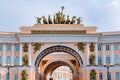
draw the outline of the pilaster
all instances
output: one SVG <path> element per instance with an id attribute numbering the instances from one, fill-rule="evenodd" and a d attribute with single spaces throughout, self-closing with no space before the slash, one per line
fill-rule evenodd
<path id="1" fill-rule="evenodd" d="M 31 43 L 29 43 L 29 56 L 28 54 L 29 60 L 29 66 L 31 66 Z"/>
<path id="2" fill-rule="evenodd" d="M 12 43 L 12 64 L 10 65 L 14 66 L 14 43 Z"/>
<path id="3" fill-rule="evenodd" d="M 20 65 L 22 65 L 22 51 L 23 51 L 22 47 L 22 43 L 20 43 Z"/>
<path id="4" fill-rule="evenodd" d="M 105 54 L 106 50 L 106 46 L 104 42 L 102 45 L 104 46 L 102 48 L 103 52 L 102 50 L 103 56 L 103 65 L 106 65 L 106 52 Z"/>
<path id="5" fill-rule="evenodd" d="M 3 55 L 2 66 L 5 66 L 6 58 L 6 43 L 4 43 L 3 46 Z"/>
<path id="6" fill-rule="evenodd" d="M 111 43 L 111 65 L 114 65 L 114 46 L 113 45 L 115 44 Z"/>
<path id="7" fill-rule="evenodd" d="M 86 51 L 87 49 L 86 53 L 87 51 L 86 60 L 86 65 L 89 65 L 89 59 L 90 53 L 89 46 L 90 44 L 88 42 L 86 48 L 87 46 Z"/>
<path id="8" fill-rule="evenodd" d="M 95 46 L 95 58 L 96 60 L 95 61 L 97 66 L 98 64 L 98 43 L 96 41 Z"/>

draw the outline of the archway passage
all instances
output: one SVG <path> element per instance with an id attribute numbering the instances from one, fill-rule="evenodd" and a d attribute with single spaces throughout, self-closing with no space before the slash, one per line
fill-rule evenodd
<path id="1" fill-rule="evenodd" d="M 57 68 L 61 66 L 68 66 L 72 72 L 73 76 L 73 79 L 71 80 L 80 80 L 79 77 L 79 70 L 80 68 L 83 64 L 83 60 L 78 52 L 71 48 L 66 46 L 56 45 L 57 46 L 52 46 L 47 48 L 43 50 L 41 50 L 41 51 L 36 58 L 35 64 L 36 70 L 37 68 L 39 69 L 37 75 L 39 75 L 39 78 L 35 79 L 38 80 L 47 80 L 47 76 L 48 74 L 51 75 L 53 71 Z M 56 54 L 57 56 L 54 60 L 53 58 L 53 54 Z M 50 55 L 52 55 L 52 58 L 50 59 L 49 60 Z M 61 54 L 61 55 L 59 54 L 60 52 Z M 49 57 L 47 57 L 48 55 Z"/>
<path id="2" fill-rule="evenodd" d="M 56 61 L 50 64 L 45 68 L 44 73 L 46 79 L 47 78 L 47 79 L 44 80 L 49 80 L 50 78 L 54 78 L 59 76 L 59 80 L 63 80 L 63 79 L 60 79 L 64 77 L 60 76 L 64 74 L 61 73 L 61 75 L 60 74 L 57 75 L 57 74 L 54 74 L 54 72 L 57 68 L 64 66 L 64 68 L 63 68 L 65 70 L 65 67 L 68 67 L 70 69 L 71 73 L 68 74 L 72 74 L 72 75 L 70 75 L 73 78 L 73 75 L 75 71 L 74 71 L 73 67 L 67 63 L 63 61 Z M 51 77 L 48 79 L 48 77 Z M 61 70 L 59 72 L 63 70 Z M 64 73 L 66 72 L 64 71 Z M 53 79 L 56 80 L 56 79 Z M 62 69 L 62 68 L 61 68 Z M 53 74 L 54 74 L 54 75 Z M 72 80 L 72 79 L 71 79 Z"/>
<path id="3" fill-rule="evenodd" d="M 39 64 L 44 57 L 49 54 L 55 52 L 64 52 L 68 53 L 76 58 L 76 60 L 79 62 L 79 66 L 83 65 L 83 61 L 80 55 L 78 54 L 80 53 L 78 53 L 74 50 L 73 49 L 66 46 L 56 45 L 57 46 L 53 46 L 46 49 L 41 52 L 37 57 L 35 62 L 35 66 L 38 67 L 39 67 Z"/>

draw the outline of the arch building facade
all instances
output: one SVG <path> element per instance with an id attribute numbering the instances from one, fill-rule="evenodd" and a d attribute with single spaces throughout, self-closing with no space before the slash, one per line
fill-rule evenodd
<path id="1" fill-rule="evenodd" d="M 89 74 L 92 74 L 92 70 L 95 70 L 95 76 L 96 80 L 105 80 L 107 79 L 109 73 L 109 76 L 112 80 L 119 80 L 118 76 L 120 76 L 120 32 L 97 32 L 97 27 L 91 26 L 85 26 L 82 24 L 36 24 L 33 26 L 24 26 L 20 27 L 21 32 L 0 32 L 0 78 L 3 80 L 15 80 L 21 80 L 24 78 L 27 80 L 47 80 L 47 75 L 51 76 L 52 73 L 57 67 L 62 66 L 68 66 L 72 72 L 72 74 L 73 80 L 89 80 L 93 77 Z M 60 53 L 58 52 L 62 53 L 64 54 L 58 54 Z M 52 56 L 47 56 L 50 55 Z"/>

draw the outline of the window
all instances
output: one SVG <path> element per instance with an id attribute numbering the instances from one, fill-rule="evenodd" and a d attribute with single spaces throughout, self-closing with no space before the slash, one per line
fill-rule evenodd
<path id="1" fill-rule="evenodd" d="M 7 51 L 11 51 L 11 46 L 9 44 L 7 47 Z"/>
<path id="2" fill-rule="evenodd" d="M 110 50 L 110 45 L 106 45 L 106 50 Z"/>
<path id="3" fill-rule="evenodd" d="M 0 80 L 1 80 L 1 72 L 0 74 Z"/>
<path id="4" fill-rule="evenodd" d="M 0 45 L 0 51 L 2 51 L 2 45 Z"/>
<path id="5" fill-rule="evenodd" d="M 6 64 L 10 64 L 10 56 L 7 56 L 6 63 Z"/>
<path id="6" fill-rule="evenodd" d="M 115 55 L 114 59 L 114 63 L 117 64 L 119 64 L 119 56 L 117 55 Z"/>
<path id="7" fill-rule="evenodd" d="M 19 56 L 16 56 L 16 65 L 19 65 Z"/>
<path id="8" fill-rule="evenodd" d="M 109 79 L 111 79 L 111 72 L 109 72 Z"/>
<path id="9" fill-rule="evenodd" d="M 101 45 L 98 45 L 98 51 L 101 51 L 102 49 Z"/>
<path id="10" fill-rule="evenodd" d="M 120 80 L 120 72 L 116 72 L 116 80 Z"/>
<path id="11" fill-rule="evenodd" d="M 16 51 L 20 51 L 20 47 L 17 45 L 16 47 Z"/>
<path id="12" fill-rule="evenodd" d="M 118 44 L 114 44 L 114 50 L 119 50 Z"/>
<path id="13" fill-rule="evenodd" d="M 99 80 L 103 80 L 103 76 L 101 72 L 99 75 Z"/>
<path id="14" fill-rule="evenodd" d="M 106 64 L 110 64 L 110 56 L 108 54 L 106 57 Z"/>
<path id="15" fill-rule="evenodd" d="M 98 56 L 98 63 L 99 65 L 102 64 L 102 56 Z"/>
<path id="16" fill-rule="evenodd" d="M 6 76 L 6 80 L 9 80 L 10 78 L 10 77 L 7 72 Z"/>
<path id="17" fill-rule="evenodd" d="M 14 80 L 18 80 L 18 75 L 16 74 L 15 73 Z"/>
<path id="18" fill-rule="evenodd" d="M 0 56 L 0 65 L 2 65 L 2 56 Z"/>

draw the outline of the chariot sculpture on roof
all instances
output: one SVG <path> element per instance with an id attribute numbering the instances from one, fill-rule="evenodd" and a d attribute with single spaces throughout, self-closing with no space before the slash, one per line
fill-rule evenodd
<path id="1" fill-rule="evenodd" d="M 81 24 L 82 20 L 81 17 L 78 17 L 78 18 L 75 16 L 74 15 L 71 19 L 68 14 L 66 17 L 64 13 L 63 15 L 63 11 L 65 7 L 63 6 L 61 7 L 61 11 L 58 11 L 58 12 L 54 14 L 53 18 L 53 20 L 49 14 L 47 20 L 45 16 L 39 17 L 37 17 L 37 24 L 43 24 L 41 23 L 46 24 Z"/>

